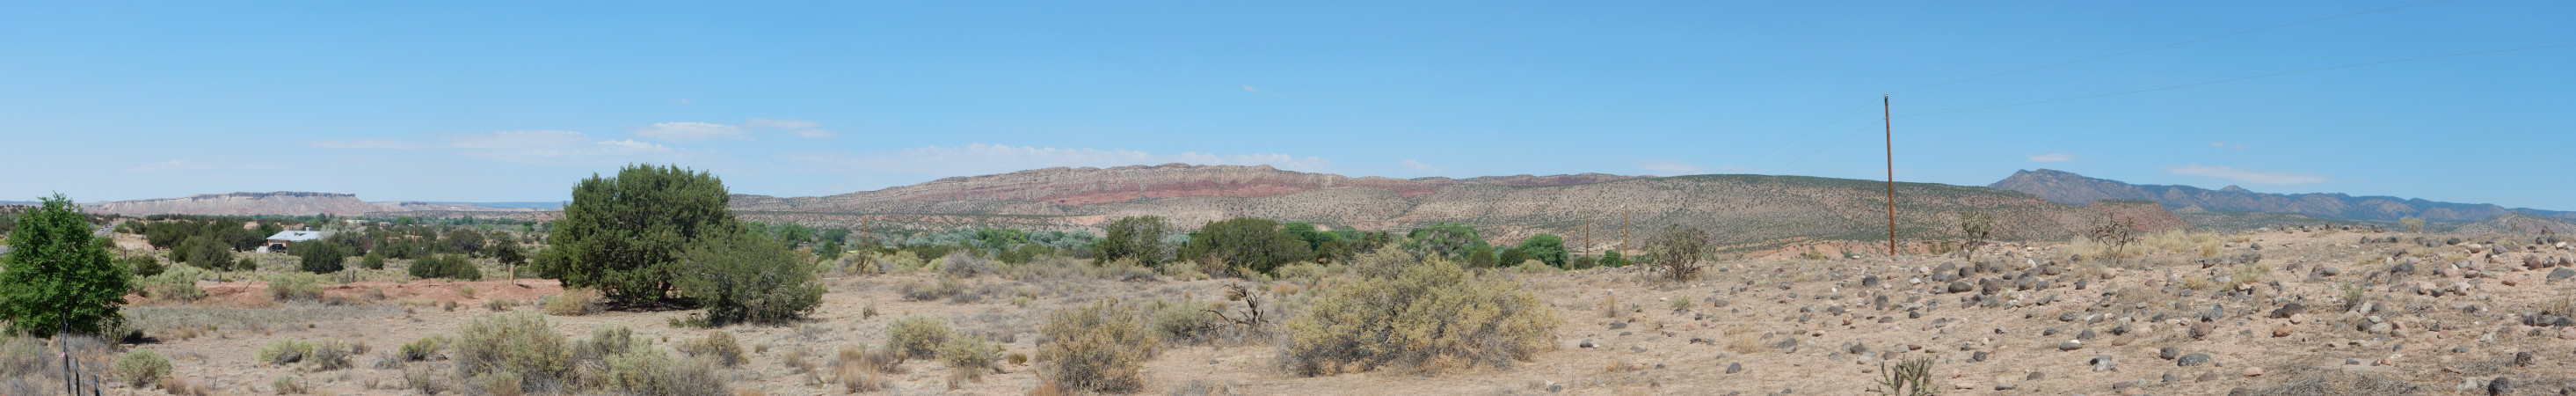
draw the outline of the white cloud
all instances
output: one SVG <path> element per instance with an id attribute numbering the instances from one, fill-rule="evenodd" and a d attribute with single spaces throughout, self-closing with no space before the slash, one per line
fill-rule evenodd
<path id="1" fill-rule="evenodd" d="M 1246 91 L 1257 92 L 1263 92 L 1256 88 L 1247 85 L 1245 86 L 1241 86 L 1242 89 Z"/>
<path id="2" fill-rule="evenodd" d="M 884 172 L 942 176 L 984 175 L 1053 167 L 1106 167 L 1176 163 L 1207 165 L 1266 165 L 1285 170 L 1309 172 L 1325 172 L 1331 169 L 1330 161 L 1315 157 L 1296 157 L 1284 154 L 1242 154 L 1224 155 L 1189 152 L 1174 154 L 1158 154 L 1124 149 L 1110 150 L 1082 148 L 1030 147 L 975 143 L 960 147 L 933 146 L 867 153 L 811 153 L 786 155 L 788 159 L 841 171 L 864 172 Z"/>
<path id="3" fill-rule="evenodd" d="M 668 141 L 699 141 L 717 139 L 751 139 L 748 131 L 742 128 L 730 125 L 696 122 L 664 122 L 637 129 L 632 132 L 638 136 Z"/>
<path id="4" fill-rule="evenodd" d="M 437 142 L 419 142 L 373 139 L 315 142 L 315 146 L 327 148 L 358 149 L 446 149 L 461 155 L 485 158 L 506 162 L 543 165 L 587 165 L 616 164 L 644 160 L 668 160 L 692 157 L 702 153 L 675 149 L 655 143 L 632 140 L 602 140 L 574 131 L 503 131 L 486 133 L 449 134 L 436 137 Z"/>
<path id="5" fill-rule="evenodd" d="M 1402 165 L 1409 169 L 1417 172 L 1430 173 L 1441 173 L 1445 172 L 1445 168 L 1424 163 L 1414 160 L 1409 159 L 1402 161 Z"/>
<path id="6" fill-rule="evenodd" d="M 2051 153 L 2047 154 L 2028 155 L 2029 160 L 2037 162 L 2064 162 L 2073 160 L 2076 155 L 2063 153 Z"/>
<path id="7" fill-rule="evenodd" d="M 745 122 L 745 126 L 760 128 L 803 129 L 809 129 L 816 128 L 820 126 L 819 122 L 806 120 L 782 119 L 750 118 Z"/>
<path id="8" fill-rule="evenodd" d="M 2165 172 L 2175 174 L 2203 176 L 2234 180 L 2245 183 L 2278 185 L 2305 184 L 2323 182 L 2329 179 L 2321 175 L 2304 173 L 2242 169 L 2225 166 L 2213 166 L 2194 163 L 2186 165 L 2163 168 Z"/>

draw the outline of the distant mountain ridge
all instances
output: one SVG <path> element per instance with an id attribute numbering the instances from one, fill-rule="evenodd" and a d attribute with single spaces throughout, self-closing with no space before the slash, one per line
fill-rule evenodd
<path id="1" fill-rule="evenodd" d="M 510 212 L 536 211 L 530 208 L 498 208 L 456 203 L 432 203 L 412 201 L 369 202 L 358 199 L 354 193 L 281 192 L 242 192 L 219 194 L 203 194 L 188 197 L 81 203 L 85 211 L 92 213 L 129 215 L 136 216 L 163 214 L 221 215 L 308 215 L 327 214 L 339 216 L 354 216 L 372 213 L 428 211 Z"/>
<path id="2" fill-rule="evenodd" d="M 2253 192 L 2233 185 L 2217 190 L 2175 185 L 2135 185 L 2119 181 L 2087 177 L 2064 171 L 2041 169 L 2035 171 L 2025 170 L 1987 186 L 1994 189 L 2028 193 L 2057 203 L 2080 204 L 2107 199 L 2154 201 L 2170 209 L 2196 206 L 2211 211 L 2288 213 L 2347 220 L 2391 221 L 2410 216 L 2441 222 L 2474 222 L 2514 213 L 2562 219 L 2576 219 L 2576 213 L 2523 208 L 2507 208 L 2491 204 L 2467 204 L 2381 196 L 2356 197 L 2344 194 L 2278 194 Z"/>
<path id="3" fill-rule="evenodd" d="M 1108 168 L 1055 168 L 938 180 L 920 184 L 821 197 L 786 198 L 740 194 L 730 197 L 733 210 L 753 221 L 798 223 L 811 226 L 932 229 L 963 226 L 1005 226 L 1040 229 L 1088 229 L 1123 216 L 1162 216 L 1185 229 L 1230 217 L 1254 217 L 1369 230 L 1399 231 L 1442 222 L 1464 223 L 1487 231 L 1488 240 L 1508 242 L 1539 233 L 1563 235 L 1571 245 L 1605 247 L 1638 242 L 1659 228 L 1677 224 L 1705 228 L 1720 245 L 1747 246 L 1795 241 L 1884 240 L 1888 224 L 1884 182 L 1797 176 L 1725 175 L 1650 177 L 1599 174 L 1405 179 L 1346 176 L 1285 171 L 1263 166 L 1200 166 L 1175 164 Z M 1898 232 L 1905 239 L 1952 239 L 1955 212 L 1976 207 L 1998 214 L 1998 236 L 2015 239 L 2064 239 L 2110 216 L 2133 221 L 2143 230 L 2188 228 L 2181 220 L 2155 204 L 2116 202 L 2086 206 L 2051 203 L 2028 194 L 1975 187 L 1922 183 L 1897 183 Z"/>

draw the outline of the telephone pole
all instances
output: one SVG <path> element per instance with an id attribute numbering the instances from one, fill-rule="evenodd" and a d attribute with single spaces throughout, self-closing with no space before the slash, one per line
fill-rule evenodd
<path id="1" fill-rule="evenodd" d="M 1882 94 L 1883 122 L 1885 129 L 1888 180 L 1887 184 L 1889 233 L 1889 255 L 1893 258 L 1897 253 L 1895 205 L 1895 198 L 1893 186 L 1892 128 L 1892 108 L 1888 94 Z"/>

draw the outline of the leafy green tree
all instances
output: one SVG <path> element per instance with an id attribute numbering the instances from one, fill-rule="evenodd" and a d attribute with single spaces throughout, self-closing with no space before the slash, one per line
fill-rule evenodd
<path id="1" fill-rule="evenodd" d="M 233 251 L 230 246 L 209 235 L 201 234 L 184 240 L 172 253 L 174 260 L 210 270 L 235 270 Z M 241 270 L 252 270 L 256 268 L 244 268 Z"/>
<path id="2" fill-rule="evenodd" d="M 300 258 L 299 263 L 302 270 L 306 272 L 317 273 L 328 273 L 337 272 L 343 269 L 343 263 L 348 255 L 341 245 L 323 240 L 315 240 L 295 244 L 290 247 L 292 254 Z"/>
<path id="3" fill-rule="evenodd" d="M 1337 263 L 1346 262 L 1354 257 L 1356 252 L 1352 250 L 1352 244 L 1342 240 L 1336 239 L 1323 242 L 1317 245 L 1314 252 L 1317 261 L 1325 263 Z"/>
<path id="4" fill-rule="evenodd" d="M 1239 273 L 1257 272 L 1267 274 L 1282 265 L 1312 259 L 1312 253 L 1304 242 L 1283 231 L 1276 221 L 1256 218 L 1235 218 L 1222 221 L 1209 223 L 1190 235 L 1189 242 L 1182 248 L 1181 257 L 1198 262 L 1220 261 Z"/>
<path id="5" fill-rule="evenodd" d="M 1473 250 L 1489 248 L 1476 229 L 1468 225 L 1444 222 L 1412 230 L 1406 237 L 1403 248 L 1419 257 L 1435 256 L 1451 260 L 1464 260 Z"/>
<path id="6" fill-rule="evenodd" d="M 1469 255 L 1467 263 L 1471 268 L 1491 268 L 1498 265 L 1498 259 L 1491 249 L 1474 249 Z"/>
<path id="7" fill-rule="evenodd" d="M 1564 267 L 1568 258 L 1567 250 L 1561 237 L 1551 234 L 1539 234 L 1523 240 L 1517 248 L 1530 258 L 1538 260 L 1553 266 Z"/>
<path id="8" fill-rule="evenodd" d="M 1163 256 L 1161 242 L 1170 231 L 1170 226 L 1163 218 L 1156 216 L 1134 216 L 1121 218 L 1105 226 L 1105 236 L 1097 241 L 1095 249 L 1101 263 L 1123 259 L 1134 259 L 1141 264 L 1151 267 L 1158 267 Z"/>
<path id="9" fill-rule="evenodd" d="M 1499 265 L 1504 266 L 1517 266 L 1531 259 L 1523 249 L 1507 247 L 1498 249 L 1497 260 Z"/>
<path id="10" fill-rule="evenodd" d="M 593 176 L 578 183 L 573 190 L 573 200 L 564 207 L 564 217 L 554 222 L 553 244 L 538 260 L 538 267 L 545 276 L 562 280 L 566 286 L 597 288 L 611 301 L 626 302 L 658 300 L 669 296 L 679 255 L 696 242 L 743 232 L 742 226 L 727 209 L 728 194 L 720 179 L 708 173 L 671 166 L 634 165 L 622 168 L 615 177 Z"/>
<path id="11" fill-rule="evenodd" d="M 1615 268 L 1623 267 L 1634 264 L 1631 260 L 1625 257 L 1619 251 L 1613 250 L 1604 252 L 1600 261 L 1600 265 Z"/>
<path id="12" fill-rule="evenodd" d="M 5 256 L 0 256 L 0 320 L 9 323 L 10 330 L 40 337 L 49 337 L 65 329 L 74 334 L 96 334 L 122 326 L 121 306 L 133 280 L 130 270 L 114 263 L 105 241 L 94 239 L 88 220 L 67 197 L 57 194 L 43 200 L 40 208 L 28 214 L 18 223 L 8 239 L 10 250 Z"/>
<path id="13" fill-rule="evenodd" d="M 784 242 L 739 233 L 705 238 L 685 252 L 677 269 L 679 290 L 707 309 L 708 319 L 712 324 L 752 323 L 773 324 L 784 323 L 809 313 L 819 306 L 824 289 L 804 256 L 786 246 Z"/>
<path id="14" fill-rule="evenodd" d="M 833 240 L 828 240 L 814 250 L 817 256 L 820 260 L 836 260 L 844 254 L 844 248 L 839 240 L 835 239 Z"/>
<path id="15" fill-rule="evenodd" d="M 372 270 L 380 270 L 384 268 L 386 261 L 385 255 L 379 251 L 370 251 L 361 259 L 361 264 L 364 268 Z"/>
<path id="16" fill-rule="evenodd" d="M 505 270 L 512 279 L 516 279 L 519 267 L 527 263 L 529 255 L 525 254 L 524 247 L 513 240 L 504 240 L 500 243 L 496 244 L 488 249 L 495 260 L 505 266 Z"/>
<path id="17" fill-rule="evenodd" d="M 449 254 L 428 255 L 413 262 L 407 271 L 414 278 L 439 278 L 465 280 L 480 280 L 482 276 L 480 269 L 471 263 L 463 255 Z"/>
<path id="18" fill-rule="evenodd" d="M 135 276 L 146 277 L 157 275 L 166 270 L 166 265 L 162 264 L 158 258 L 149 254 L 128 254 L 118 258 L 120 266 L 130 269 Z"/>

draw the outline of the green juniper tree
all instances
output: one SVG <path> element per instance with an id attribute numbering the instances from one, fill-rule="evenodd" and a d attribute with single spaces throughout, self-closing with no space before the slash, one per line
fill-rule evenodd
<path id="1" fill-rule="evenodd" d="M 593 176 L 578 183 L 573 190 L 573 200 L 564 207 L 564 218 L 556 221 L 550 239 L 553 246 L 544 250 L 536 265 L 545 277 L 561 279 L 566 286 L 597 288 L 611 301 L 630 303 L 665 299 L 673 288 L 674 271 L 682 252 L 703 239 L 745 231 L 727 208 L 728 194 L 720 179 L 704 171 L 693 171 L 676 166 L 633 165 L 622 168 L 614 177 Z"/>
<path id="2" fill-rule="evenodd" d="M 9 323 L 10 330 L 40 337 L 49 337 L 66 330 L 74 334 L 97 334 L 122 326 L 120 307 L 132 281 L 130 270 L 114 263 L 105 241 L 94 238 L 88 220 L 67 197 L 57 194 L 43 200 L 41 208 L 25 216 L 8 239 L 10 250 L 5 256 L 0 256 L 0 319 Z"/>

